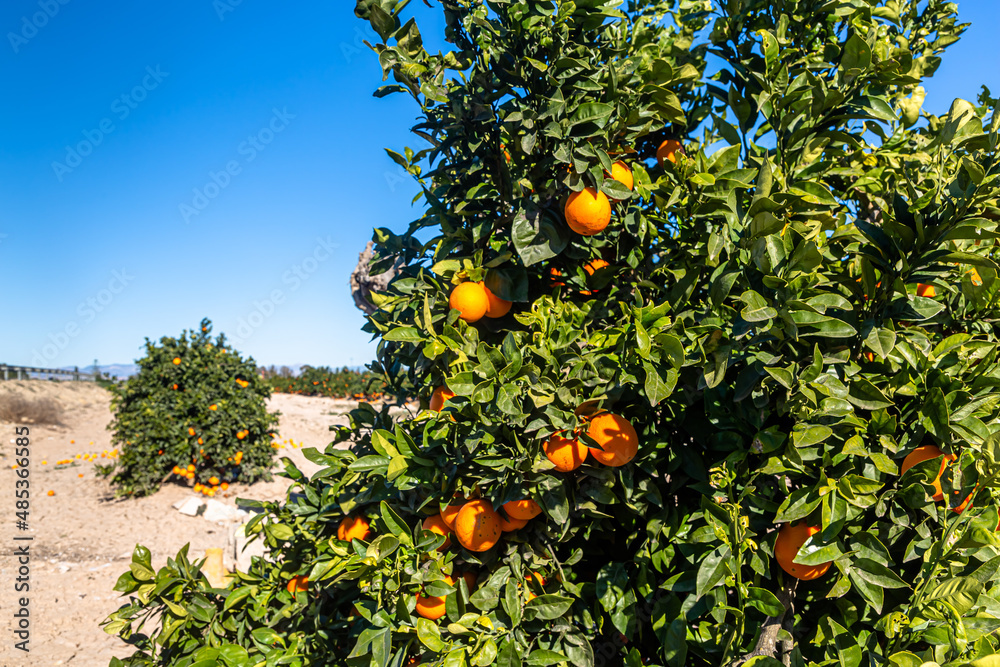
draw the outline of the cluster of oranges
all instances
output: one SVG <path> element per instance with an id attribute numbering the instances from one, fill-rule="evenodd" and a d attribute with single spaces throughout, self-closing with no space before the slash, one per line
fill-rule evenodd
<path id="1" fill-rule="evenodd" d="M 476 552 L 487 551 L 497 544 L 502 534 L 523 528 L 532 519 L 541 514 L 541 509 L 536 502 L 530 499 L 511 501 L 502 506 L 502 514 L 494 509 L 490 501 L 482 499 L 468 500 L 456 497 L 457 503 L 449 505 L 438 513 L 425 518 L 422 523 L 422 529 L 444 537 L 444 542 L 437 550 L 444 550 L 451 546 L 452 534 L 464 548 Z M 372 534 L 370 524 L 364 516 L 347 516 L 338 525 L 337 538 L 344 541 L 360 540 L 365 542 Z M 419 615 L 430 620 L 436 620 L 445 615 L 445 597 L 417 594 L 415 610 Z M 300 575 L 288 580 L 287 590 L 291 593 L 308 590 L 308 578 Z M 474 590 L 477 579 L 475 572 L 468 571 L 457 575 L 465 580 L 470 593 Z M 529 579 L 544 588 L 546 579 L 535 573 L 531 573 Z M 447 574 L 444 581 L 453 586 L 457 579 Z M 529 590 L 526 597 L 529 601 L 537 596 Z"/>
<path id="2" fill-rule="evenodd" d="M 571 230 L 583 236 L 593 236 L 603 231 L 610 222 L 612 212 L 610 199 L 602 192 L 592 187 L 586 187 L 570 194 L 564 206 L 564 217 Z M 468 281 L 460 283 L 453 288 L 449 297 L 449 307 L 459 311 L 461 319 L 471 324 L 483 318 L 501 318 L 510 311 L 512 303 L 495 295 L 481 282 Z M 611 172 L 606 175 L 622 184 L 630 191 L 634 188 L 634 179 L 631 169 L 623 161 L 619 160 L 612 164 Z M 662 142 L 657 151 L 658 162 L 662 166 L 665 161 L 676 162 L 676 154 L 683 146 L 676 140 L 671 139 Z M 589 276 L 609 265 L 604 259 L 596 259 L 583 266 Z M 562 282 L 555 282 L 562 275 L 558 269 L 552 267 L 550 271 L 554 286 L 563 286 Z M 580 293 L 588 297 L 593 292 L 585 290 Z"/>
<path id="3" fill-rule="evenodd" d="M 507 314 L 513 306 L 511 302 L 496 296 L 481 282 L 464 282 L 454 287 L 449 297 L 449 307 L 459 311 L 461 319 L 471 324 L 480 321 L 484 316 L 488 318 L 500 318 Z"/>
<path id="4" fill-rule="evenodd" d="M 575 437 L 564 437 L 563 433 L 555 433 L 543 444 L 543 450 L 549 460 L 559 472 L 569 472 L 579 468 L 589 455 L 599 462 L 610 467 L 619 467 L 631 462 L 638 452 L 638 435 L 630 421 L 620 415 L 606 412 L 602 412 L 586 419 L 586 435 L 595 441 L 600 447 L 590 447 Z M 444 385 L 434 389 L 428 407 L 434 411 L 439 412 L 444 408 L 445 402 L 456 395 Z"/>
<path id="5" fill-rule="evenodd" d="M 206 496 L 214 497 L 218 491 L 226 492 L 230 485 L 226 482 L 221 482 L 217 477 L 213 476 L 208 479 L 209 484 L 204 484 L 196 483 L 192 489 L 197 493 L 201 493 Z"/>
<path id="6" fill-rule="evenodd" d="M 273 449 L 285 449 L 287 444 L 287 447 L 291 449 L 300 448 L 304 447 L 304 442 L 296 442 L 291 439 L 287 439 L 281 442 L 274 441 L 271 445 Z"/>

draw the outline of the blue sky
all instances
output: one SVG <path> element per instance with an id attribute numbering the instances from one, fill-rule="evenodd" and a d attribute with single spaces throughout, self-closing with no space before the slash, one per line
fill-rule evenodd
<path id="1" fill-rule="evenodd" d="M 374 348 L 348 292 L 348 276 L 375 225 L 401 230 L 420 212 L 410 204 L 416 189 L 381 149 L 420 144 L 408 131 L 418 110 L 408 97 L 372 98 L 382 76 L 374 55 L 360 41 L 374 35 L 353 14 L 353 2 L 290 1 L 279 5 L 250 0 L 175 0 L 169 3 L 87 2 L 80 0 L 7 0 L 0 8 L 0 85 L 8 97 L 0 109 L 0 313 L 0 362 L 53 366 L 128 363 L 138 355 L 144 338 L 176 334 L 207 316 L 261 364 L 361 365 L 372 359 Z M 927 85 L 929 111 L 944 112 L 955 95 L 974 99 L 981 83 L 1000 93 L 1000 61 L 994 44 L 1000 9 L 992 0 L 960 1 L 961 19 L 974 23 L 963 40 L 950 51 L 937 75 Z M 422 29 L 433 45 L 444 28 L 437 12 L 413 3 Z"/>

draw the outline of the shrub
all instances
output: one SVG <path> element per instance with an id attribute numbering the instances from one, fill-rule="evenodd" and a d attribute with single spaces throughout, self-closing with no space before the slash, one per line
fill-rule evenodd
<path id="1" fill-rule="evenodd" d="M 224 334 L 212 341 L 210 320 L 204 319 L 198 330 L 182 332 L 179 338 L 162 337 L 157 345 L 147 338 L 145 356 L 138 361 L 139 373 L 112 387 L 113 420 L 109 426 L 120 455 L 114 463 L 98 468 L 100 474 L 111 479 L 118 495 L 140 496 L 154 493 L 168 478 L 183 484 L 197 484 L 208 492 L 221 483 L 270 480 L 277 415 L 268 413 L 265 403 L 270 391 L 257 374 L 253 359 L 245 359 L 228 345 Z"/>
<path id="2" fill-rule="evenodd" d="M 29 397 L 13 392 L 8 392 L 0 395 L 0 421 L 11 423 L 23 423 L 57 425 L 61 424 L 63 416 L 63 409 L 54 399 L 47 397 Z"/>
<path id="3" fill-rule="evenodd" d="M 193 594 L 163 579 L 123 582 L 125 592 L 156 591 L 147 604 L 137 597 L 109 622 L 127 637 L 138 614 L 162 609 L 163 621 L 127 664 L 209 658 L 225 643 L 247 651 L 246 664 L 453 665 L 851 665 L 995 665 L 1000 559 L 997 505 L 1000 353 L 997 342 L 998 103 L 985 90 L 976 104 L 958 99 L 944 117 L 920 112 L 921 84 L 962 31 L 951 2 L 913 0 L 628 2 L 443 2 L 447 52 L 431 54 L 396 0 L 362 0 L 356 11 L 371 21 L 387 83 L 377 94 L 409 93 L 422 107 L 416 131 L 429 145 L 390 155 L 420 181 L 427 210 L 403 235 L 377 229 L 377 268 L 400 267 L 369 321 L 390 390 L 408 379 L 438 406 L 398 424 L 363 403 L 337 438 L 356 441 L 351 451 L 307 452 L 326 468 L 308 480 L 288 466 L 300 492 L 283 505 L 266 505 L 254 525 L 273 552 L 224 592 Z"/>

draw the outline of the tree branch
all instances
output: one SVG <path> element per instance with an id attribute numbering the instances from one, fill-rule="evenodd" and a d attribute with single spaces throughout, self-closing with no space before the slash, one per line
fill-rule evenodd
<path id="1" fill-rule="evenodd" d="M 736 659 L 728 667 L 739 667 L 754 658 L 764 656 L 777 659 L 787 666 L 791 665 L 791 655 L 794 648 L 794 641 L 782 641 L 778 639 L 779 631 L 784 629 L 790 633 L 794 616 L 794 595 L 798 580 L 790 577 L 786 577 L 786 583 L 777 594 L 778 599 L 786 610 L 779 616 L 769 616 L 762 624 L 754 650 Z"/>

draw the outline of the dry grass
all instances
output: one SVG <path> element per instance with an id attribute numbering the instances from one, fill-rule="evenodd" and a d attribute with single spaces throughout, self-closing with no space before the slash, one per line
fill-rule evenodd
<path id="1" fill-rule="evenodd" d="M 19 424 L 39 424 L 57 425 L 61 424 L 63 413 L 61 406 L 54 399 L 47 397 L 30 398 L 14 393 L 0 395 L 0 421 Z"/>

